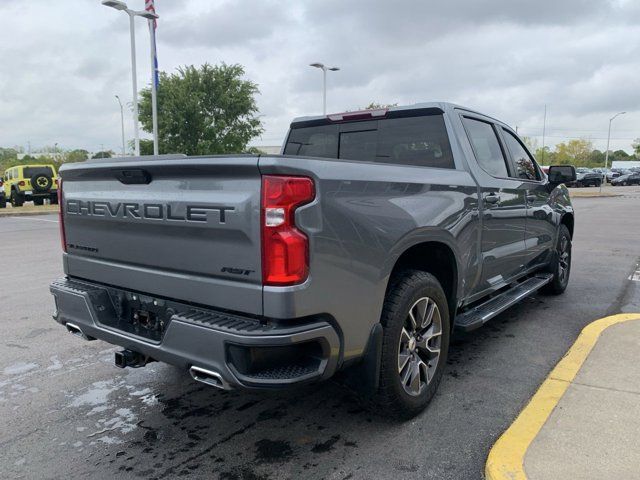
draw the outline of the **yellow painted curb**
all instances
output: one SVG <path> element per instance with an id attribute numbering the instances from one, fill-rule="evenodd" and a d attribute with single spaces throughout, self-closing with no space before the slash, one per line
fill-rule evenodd
<path id="1" fill-rule="evenodd" d="M 613 325 L 632 320 L 640 320 L 640 314 L 619 314 L 600 319 L 591 323 L 584 328 L 574 344 L 552 371 L 526 406 L 512 424 L 495 443 L 488 456 L 485 468 L 485 475 L 487 480 L 523 480 L 527 479 L 524 469 L 524 459 L 527 449 L 538 433 L 573 380 L 604 330 Z"/>

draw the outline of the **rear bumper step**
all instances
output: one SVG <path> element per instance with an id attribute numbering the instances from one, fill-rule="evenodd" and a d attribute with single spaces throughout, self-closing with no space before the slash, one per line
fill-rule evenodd
<path id="1" fill-rule="evenodd" d="M 456 316 L 454 323 L 456 329 L 462 331 L 470 331 L 475 330 L 500 313 L 517 303 L 524 298 L 532 294 L 552 280 L 553 274 L 537 274 L 487 301 Z"/>
<path id="2" fill-rule="evenodd" d="M 117 366 L 142 366 L 147 362 L 134 361 L 141 358 L 159 360 L 188 370 L 195 380 L 220 388 L 274 388 L 328 378 L 336 371 L 340 350 L 340 340 L 334 328 L 324 320 L 278 323 L 212 310 L 197 308 L 171 301 L 171 315 L 164 327 L 162 335 L 157 338 L 144 338 L 114 326 L 122 323 L 123 308 L 114 308 L 113 289 L 88 282 L 64 278 L 51 283 L 50 290 L 55 299 L 56 309 L 53 318 L 73 334 L 86 339 L 100 339 L 125 349 L 116 360 Z"/>

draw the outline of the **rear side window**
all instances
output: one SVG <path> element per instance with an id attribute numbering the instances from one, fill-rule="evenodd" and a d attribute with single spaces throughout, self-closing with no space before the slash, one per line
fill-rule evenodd
<path id="1" fill-rule="evenodd" d="M 518 178 L 528 180 L 540 180 L 540 175 L 533 160 L 517 138 L 512 133 L 507 130 L 503 129 L 505 141 L 513 159 L 516 169 L 516 174 Z"/>
<path id="2" fill-rule="evenodd" d="M 395 118 L 339 124 L 292 128 L 283 154 L 368 161 L 373 162 L 443 168 L 455 168 L 449 140 L 442 115 L 428 115 L 415 117 Z"/>
<path id="3" fill-rule="evenodd" d="M 53 172 L 51 167 L 23 167 L 23 176 L 26 178 L 30 178 L 35 175 L 44 174 L 53 177 Z"/>
<path id="4" fill-rule="evenodd" d="M 486 122 L 470 118 L 464 117 L 463 122 L 467 131 L 468 136 L 473 148 L 477 160 L 482 169 L 491 175 L 497 177 L 507 177 L 509 176 L 506 162 L 495 131 L 492 125 Z"/>

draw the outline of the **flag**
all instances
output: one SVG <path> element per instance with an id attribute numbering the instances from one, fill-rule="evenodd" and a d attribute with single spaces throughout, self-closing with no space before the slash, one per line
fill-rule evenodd
<path id="1" fill-rule="evenodd" d="M 158 64 L 157 51 L 156 34 L 157 24 L 157 20 L 154 19 L 153 22 L 149 22 L 150 31 L 152 27 L 151 35 L 153 39 L 153 57 L 154 79 L 156 90 L 159 85 L 159 77 Z M 145 10 L 152 13 L 156 13 L 155 9 L 154 0 L 145 0 Z"/>

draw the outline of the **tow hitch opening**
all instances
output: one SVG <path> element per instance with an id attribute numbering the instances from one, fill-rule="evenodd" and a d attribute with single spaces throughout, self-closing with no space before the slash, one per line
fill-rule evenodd
<path id="1" fill-rule="evenodd" d="M 149 357 L 137 352 L 130 350 L 126 349 L 116 352 L 115 353 L 115 366 L 121 368 L 129 367 L 133 368 L 137 368 L 144 367 L 148 363 L 155 361 Z"/>

